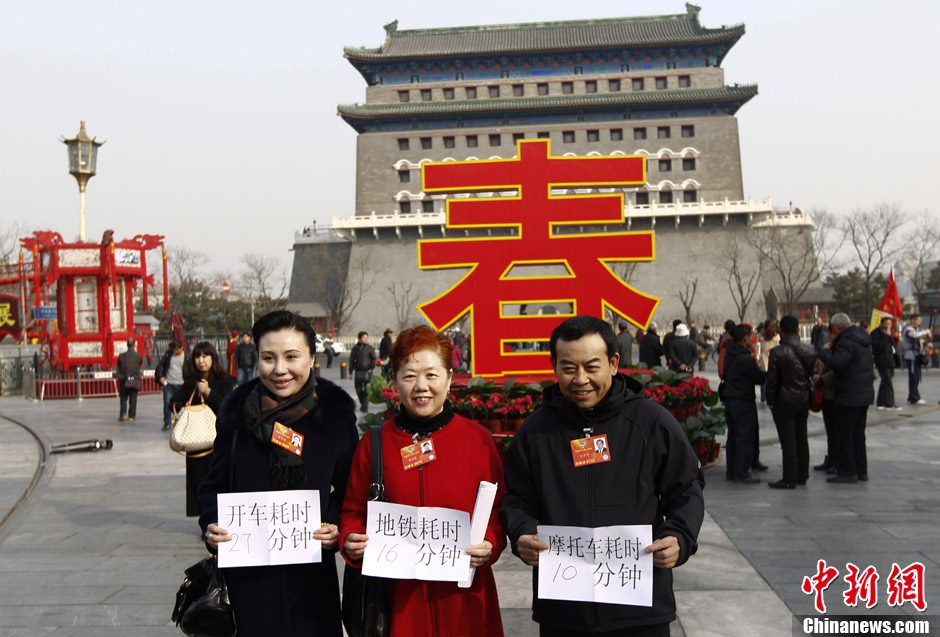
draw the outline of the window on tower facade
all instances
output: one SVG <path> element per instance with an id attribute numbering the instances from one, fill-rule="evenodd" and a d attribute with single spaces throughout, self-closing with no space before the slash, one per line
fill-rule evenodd
<path id="1" fill-rule="evenodd" d="M 587 130 L 587 138 L 588 142 L 599 142 L 599 130 Z"/>
<path id="2" fill-rule="evenodd" d="M 466 137 L 467 147 L 473 148 L 478 146 L 478 135 L 469 135 Z"/>
<path id="3" fill-rule="evenodd" d="M 398 170 L 399 183 L 410 183 L 410 170 Z"/>
<path id="4" fill-rule="evenodd" d="M 455 138 L 452 136 L 447 136 L 443 138 L 444 146 L 446 149 L 450 149 L 455 148 Z"/>
<path id="5" fill-rule="evenodd" d="M 466 95 L 467 99 L 476 99 L 477 97 L 477 88 L 475 87 L 466 87 Z"/>
<path id="6" fill-rule="evenodd" d="M 513 145 L 514 144 L 519 141 L 525 139 L 525 133 L 514 133 L 512 137 L 513 141 Z"/>
<path id="7" fill-rule="evenodd" d="M 571 94 L 574 92 L 573 87 L 573 82 L 563 82 L 562 85 L 562 90 L 564 94 Z"/>
<path id="8" fill-rule="evenodd" d="M 537 132 L 537 138 L 540 139 L 550 139 L 550 132 L 546 131 L 541 131 L 543 132 Z"/>
<path id="9" fill-rule="evenodd" d="M 636 205 L 649 205 L 649 192 L 636 192 Z"/>
<path id="10" fill-rule="evenodd" d="M 657 127 L 657 139 L 667 139 L 671 137 L 670 127 L 666 126 L 667 127 Z"/>
<path id="11" fill-rule="evenodd" d="M 488 89 L 490 98 L 498 98 L 500 95 L 500 87 L 498 86 L 489 86 Z"/>
<path id="12" fill-rule="evenodd" d="M 647 129 L 644 127 L 633 128 L 634 134 L 634 140 L 647 140 Z"/>
<path id="13" fill-rule="evenodd" d="M 396 141 L 398 141 L 398 147 L 400 151 L 405 151 L 409 150 L 410 143 L 408 138 L 400 138 Z"/>
<path id="14" fill-rule="evenodd" d="M 524 95 L 524 85 L 520 84 L 515 84 L 517 85 L 513 85 L 513 95 L 517 97 L 525 96 Z"/>
<path id="15" fill-rule="evenodd" d="M 593 80 L 585 82 L 585 89 L 587 93 L 597 93 L 597 82 Z"/>
<path id="16" fill-rule="evenodd" d="M 658 162 L 659 172 L 671 172 L 672 168 L 672 163 L 671 159 L 660 159 Z"/>
<path id="17" fill-rule="evenodd" d="M 427 150 L 432 149 L 432 138 L 428 137 L 420 137 L 421 146 L 423 150 Z"/>
<path id="18" fill-rule="evenodd" d="M 455 100 L 455 93 L 454 88 L 443 88 L 443 95 L 445 100 Z"/>
<path id="19" fill-rule="evenodd" d="M 632 87 L 634 91 L 640 91 L 644 90 L 644 78 L 632 78 Z"/>
<path id="20" fill-rule="evenodd" d="M 549 87 L 547 83 L 538 83 L 537 86 L 538 94 L 543 96 L 549 94 Z"/>
<path id="21" fill-rule="evenodd" d="M 563 143 L 575 143 L 575 131 L 563 131 Z"/>
<path id="22" fill-rule="evenodd" d="M 422 89 L 421 91 L 421 95 L 422 101 L 431 101 L 432 99 L 432 93 L 431 89 Z"/>
<path id="23" fill-rule="evenodd" d="M 688 75 L 682 75 L 678 77 L 678 84 L 680 88 L 687 88 L 691 87 L 691 77 Z"/>
<path id="24" fill-rule="evenodd" d="M 659 194 L 659 203 L 664 204 L 669 204 L 673 203 L 673 192 L 666 190 L 668 191 L 661 191 Z"/>
<path id="25" fill-rule="evenodd" d="M 682 167 L 683 171 L 696 171 L 696 158 L 683 158 L 682 163 Z"/>
<path id="26" fill-rule="evenodd" d="M 489 134 L 489 145 L 492 147 L 501 146 L 501 134 Z"/>
<path id="27" fill-rule="evenodd" d="M 433 200 L 422 200 L 422 211 L 425 213 L 433 213 L 434 211 Z"/>
<path id="28" fill-rule="evenodd" d="M 610 137 L 611 141 L 623 141 L 623 129 L 610 129 Z"/>
<path id="29" fill-rule="evenodd" d="M 617 92 L 621 90 L 621 83 L 619 79 L 608 80 L 608 90 L 611 92 Z"/>
<path id="30" fill-rule="evenodd" d="M 672 70 L 676 69 L 677 65 L 677 63 L 673 61 L 669 61 L 671 62 L 667 62 L 666 66 L 667 70 Z"/>
<path id="31" fill-rule="evenodd" d="M 697 201 L 697 191 L 693 190 L 687 190 L 683 192 L 683 202 L 688 203 L 693 203 Z"/>
<path id="32" fill-rule="evenodd" d="M 694 125 L 683 125 L 681 128 L 681 136 L 684 138 L 691 138 L 695 137 L 695 129 Z"/>
<path id="33" fill-rule="evenodd" d="M 398 91 L 398 95 L 399 99 L 400 102 L 405 103 L 410 101 L 410 96 L 409 91 Z"/>
<path id="34" fill-rule="evenodd" d="M 667 77 L 655 77 L 655 88 L 658 90 L 663 90 L 667 88 Z"/>
<path id="35" fill-rule="evenodd" d="M 411 201 L 399 201 L 400 209 L 401 214 L 411 214 Z"/>

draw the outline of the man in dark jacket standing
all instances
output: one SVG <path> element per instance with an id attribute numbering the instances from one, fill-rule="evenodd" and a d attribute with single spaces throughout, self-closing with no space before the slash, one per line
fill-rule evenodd
<path id="1" fill-rule="evenodd" d="M 630 368 L 633 366 L 632 357 L 632 353 L 634 338 L 630 332 L 628 325 L 624 320 L 619 323 L 619 333 L 617 337 L 619 356 L 619 368 Z"/>
<path id="2" fill-rule="evenodd" d="M 772 413 L 782 451 L 782 479 L 768 484 L 772 488 L 792 489 L 807 482 L 809 471 L 809 452 L 807 430 L 812 371 L 814 362 L 814 353 L 812 348 L 801 343 L 799 337 L 799 321 L 794 315 L 787 315 L 781 319 L 779 325 L 782 337 L 779 346 L 771 350 L 768 361 L 766 397 Z"/>
<path id="3" fill-rule="evenodd" d="M 349 368 L 353 376 L 355 388 L 360 404 L 360 412 L 368 412 L 368 396 L 367 387 L 372 379 L 372 371 L 376 365 L 376 356 L 374 347 L 369 344 L 369 334 L 362 330 L 358 335 L 358 341 L 350 351 Z"/>
<path id="4" fill-rule="evenodd" d="M 665 409 L 643 398 L 639 382 L 618 373 L 617 340 L 609 324 L 595 317 L 579 316 L 566 320 L 553 331 L 550 342 L 551 360 L 559 382 L 544 391 L 544 405 L 530 416 L 517 433 L 504 461 L 507 492 L 499 514 L 510 539 L 513 553 L 535 568 L 533 582 L 537 590 L 539 554 L 551 547 L 536 535 L 539 524 L 593 527 L 633 524 L 651 525 L 654 542 L 644 550 L 653 556 L 652 607 L 540 599 L 537 593 L 533 599 L 533 618 L 539 623 L 542 634 L 626 634 L 634 629 L 650 636 L 669 636 L 669 623 L 676 618 L 671 569 L 684 563 L 697 550 L 697 538 L 704 514 L 703 477 L 696 457 L 679 423 Z M 604 456 L 576 466 L 573 449 L 579 446 L 595 450 L 598 440 L 606 440 Z"/>
<path id="5" fill-rule="evenodd" d="M 896 406 L 893 385 L 894 363 L 893 318 L 884 318 L 877 329 L 871 335 L 872 347 L 874 362 L 880 378 L 880 382 L 876 399 L 876 405 L 879 410 L 888 410 L 897 411 L 901 408 Z"/>
<path id="6" fill-rule="evenodd" d="M 661 365 L 661 359 L 663 351 L 658 334 L 658 325 L 654 322 L 650 322 L 646 333 L 641 340 L 639 346 L 639 362 L 646 364 L 647 368 L 651 369 Z"/>
<path id="7" fill-rule="evenodd" d="M 135 338 L 128 338 L 127 343 L 127 350 L 118 356 L 115 375 L 119 382 L 120 410 L 119 421 L 134 421 L 136 417 L 136 410 L 138 393 L 142 385 L 140 376 L 142 360 L 141 356 L 136 350 L 136 342 Z"/>
<path id="8" fill-rule="evenodd" d="M 674 332 L 675 336 L 669 343 L 667 354 L 667 358 L 670 362 L 670 367 L 673 371 L 690 373 L 694 371 L 694 364 L 698 357 L 698 348 L 696 344 L 690 337 L 690 329 L 684 324 L 680 323 L 676 327 Z"/>
<path id="9" fill-rule="evenodd" d="M 868 480 L 865 435 L 868 408 L 874 399 L 873 380 L 873 359 L 869 334 L 859 326 L 852 326 L 848 316 L 841 313 L 834 316 L 831 322 L 834 340 L 823 347 L 818 353 L 819 358 L 835 373 L 835 394 L 834 403 L 837 407 L 834 434 L 835 449 L 829 450 L 835 454 L 834 462 L 838 474 L 828 478 L 826 482 L 839 483 L 854 483 Z"/>
<path id="10" fill-rule="evenodd" d="M 751 468 L 763 470 L 768 468 L 759 462 L 758 431 L 759 427 L 756 400 L 755 387 L 765 383 L 766 373 L 760 369 L 748 346 L 753 334 L 750 325 L 741 324 L 733 327 L 731 337 L 726 344 L 722 393 L 728 427 L 728 434 L 726 442 L 726 479 L 738 483 L 748 484 L 759 483 L 761 479 L 751 476 Z"/>
<path id="11" fill-rule="evenodd" d="M 257 349 L 255 345 L 251 343 L 251 334 L 245 331 L 241 336 L 241 341 L 237 347 L 236 351 L 236 355 L 238 370 L 237 381 L 240 385 L 246 383 L 254 378 L 257 359 Z"/>

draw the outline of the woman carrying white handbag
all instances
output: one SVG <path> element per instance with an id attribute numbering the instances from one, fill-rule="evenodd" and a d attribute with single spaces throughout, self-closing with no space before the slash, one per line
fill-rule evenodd
<path id="1" fill-rule="evenodd" d="M 211 410 L 212 430 L 210 434 L 214 440 L 214 421 L 223 400 L 235 387 L 235 379 L 226 372 L 221 363 L 220 357 L 214 346 L 207 342 L 202 342 L 195 345 L 185 368 L 184 384 L 172 399 L 171 406 L 177 418 L 170 433 L 172 447 L 180 449 L 180 445 L 174 445 L 174 438 L 179 438 L 179 429 L 189 424 L 190 419 L 208 421 L 208 413 L 201 415 L 200 411 Z M 186 516 L 191 517 L 199 516 L 201 512 L 196 494 L 199 486 L 207 474 L 211 461 L 212 448 L 210 439 L 206 444 L 195 445 L 201 449 L 188 449 L 183 446 L 186 457 Z"/>

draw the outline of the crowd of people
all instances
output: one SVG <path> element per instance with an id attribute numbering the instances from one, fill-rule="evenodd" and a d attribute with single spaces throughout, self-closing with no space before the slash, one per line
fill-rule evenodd
<path id="1" fill-rule="evenodd" d="M 617 335 L 606 321 L 583 315 L 566 320 L 550 335 L 549 352 L 557 383 L 545 390 L 543 405 L 524 422 L 502 460 L 487 429 L 455 413 L 448 397 L 454 372 L 463 362 L 457 337 L 421 325 L 395 334 L 387 329 L 376 351 L 367 332 L 360 332 L 348 360 L 360 411 L 368 410 L 367 387 L 377 366 L 398 391 L 401 410 L 381 427 L 384 494 L 390 503 L 473 511 L 479 483 L 494 482 L 498 489 L 483 541 L 472 545 L 467 554 L 477 573 L 468 589 L 451 582 L 389 579 L 390 635 L 502 635 L 502 623 L 492 566 L 506 548 L 533 569 L 533 585 L 537 591 L 539 558 L 551 545 L 537 533 L 540 525 L 595 527 L 645 523 L 652 527 L 653 599 L 651 607 L 533 599 L 533 615 L 542 635 L 667 635 L 675 613 L 671 571 L 694 555 L 704 514 L 704 474 L 679 422 L 664 408 L 643 398 L 642 385 L 618 370 L 633 367 L 633 347 L 638 346 L 638 363 L 691 373 L 700 357 L 716 355 L 727 422 L 726 479 L 744 485 L 762 481 L 753 474 L 770 469 L 760 459 L 757 404 L 765 403 L 773 418 L 782 451 L 782 475 L 768 486 L 788 490 L 807 483 L 811 470 L 806 426 L 810 409 L 822 409 L 828 453 L 816 467 L 835 485 L 868 480 L 865 428 L 869 405 L 896 410 L 892 380 L 896 360 L 906 361 L 910 404 L 924 403 L 918 392 L 924 342 L 932 336 L 915 316 L 896 338 L 889 318 L 872 333 L 839 314 L 813 328 L 810 346 L 800 341 L 798 320 L 791 315 L 753 327 L 728 321 L 719 340 L 711 338 L 710 327 L 677 321 L 661 341 L 656 323 L 633 334 L 623 322 Z M 197 516 L 209 551 L 233 539 L 220 520 L 216 500 L 219 493 L 309 489 L 319 491 L 322 522 L 315 536 L 327 554 L 336 550 L 351 568 L 360 568 L 368 546 L 366 510 L 372 484 L 372 437 L 358 435 L 356 403 L 345 390 L 313 373 L 318 338 L 308 321 L 285 310 L 264 316 L 227 351 L 227 367 L 210 342 L 197 343 L 190 354 L 175 340 L 157 365 L 156 377 L 164 389 L 165 428 L 175 412 L 199 400 L 217 414 L 215 447 L 207 453 L 186 454 L 186 515 Z M 223 569 L 240 634 L 344 634 L 336 562 L 325 557 L 321 563 Z M 140 357 L 131 341 L 118 362 L 122 419 L 134 419 L 137 393 L 125 388 L 140 374 Z M 274 424 L 299 435 L 302 447 L 291 452 L 274 443 Z M 426 457 L 444 460 L 407 468 L 403 449 L 418 444 Z M 606 460 L 584 466 L 574 461 L 578 444 Z M 876 401 L 873 385 L 875 368 L 881 380 Z"/>

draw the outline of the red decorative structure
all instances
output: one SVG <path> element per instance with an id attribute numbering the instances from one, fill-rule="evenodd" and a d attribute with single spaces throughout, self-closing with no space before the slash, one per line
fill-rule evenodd
<path id="1" fill-rule="evenodd" d="M 146 252 L 163 246 L 163 235 L 138 235 L 129 240 L 113 241 L 113 231 L 106 231 L 100 243 L 82 242 L 66 243 L 59 233 L 44 231 L 20 240 L 24 250 L 32 255 L 32 263 L 26 264 L 21 253 L 18 274 L 0 278 L 0 285 L 19 284 L 22 296 L 28 305 L 32 301 L 33 327 L 27 329 L 28 336 L 40 339 L 45 359 L 54 367 L 66 371 L 78 366 L 99 365 L 105 369 L 113 368 L 128 338 L 133 336 L 141 343 L 140 352 L 148 352 L 153 342 L 149 325 L 134 325 L 133 292 L 142 284 L 143 310 L 149 309 L 148 286 L 154 286 L 154 277 L 147 273 Z M 168 289 L 164 275 L 164 309 L 168 309 Z M 42 308 L 56 308 L 54 317 L 44 313 Z M 163 256 L 165 274 L 166 260 L 164 249 Z"/>
<path id="2" fill-rule="evenodd" d="M 621 261 L 651 261 L 655 257 L 653 232 L 616 232 L 582 233 L 563 232 L 566 226 L 624 224 L 623 193 L 564 196 L 551 194 L 552 188 L 611 188 L 642 185 L 646 182 L 645 156 L 552 157 L 548 139 L 518 141 L 518 158 L 503 160 L 427 163 L 422 166 L 423 192 L 432 193 L 516 190 L 516 196 L 447 200 L 447 229 L 504 227 L 516 229 L 511 236 L 419 241 L 419 268 L 470 268 L 469 272 L 447 292 L 418 308 L 434 327 L 442 330 L 470 311 L 472 326 L 472 364 L 475 375 L 490 376 L 548 373 L 552 371 L 548 352 L 508 351 L 510 343 L 548 341 L 552 330 L 565 319 L 578 313 L 603 317 L 607 308 L 645 329 L 660 299 L 639 292 L 619 279 L 606 264 Z M 554 303 L 572 307 L 571 312 L 542 315 L 510 314 L 506 306 Z M 509 276 L 513 267 L 533 265 L 561 266 L 567 273 L 559 276 Z"/>

